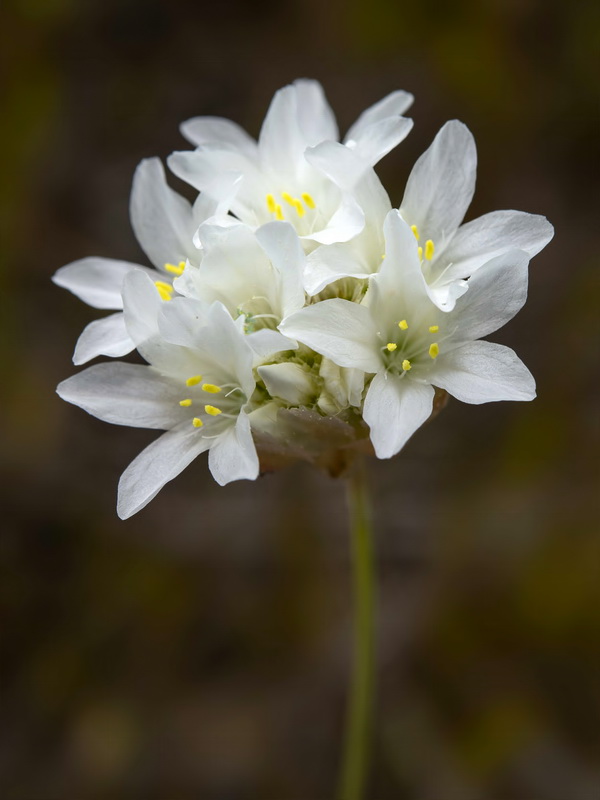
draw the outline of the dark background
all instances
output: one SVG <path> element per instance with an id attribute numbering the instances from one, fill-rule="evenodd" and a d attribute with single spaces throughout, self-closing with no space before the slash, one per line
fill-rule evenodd
<path id="1" fill-rule="evenodd" d="M 2 410 L 1 677 L 0 791 L 7 800 L 132 799 L 148 800 L 330 800 L 336 783 L 351 649 L 351 598 L 343 484 L 300 466 L 263 479 L 218 488 L 201 458 L 128 523 L 115 517 L 117 476 L 155 433 L 109 426 L 58 400 L 53 387 L 75 371 L 69 359 L 82 326 L 99 314 L 49 282 L 53 271 L 69 261 L 91 254 L 145 262 L 128 225 L 128 194 L 137 161 L 185 147 L 177 123 L 199 113 L 231 117 L 256 136 L 273 91 L 300 76 L 320 78 L 344 130 L 364 108 L 398 87 L 415 93 L 415 130 L 377 169 L 396 205 L 413 162 L 446 119 L 458 117 L 475 132 L 480 158 L 477 193 L 469 217 L 508 207 L 545 214 L 556 226 L 556 239 L 532 263 L 529 302 L 515 321 L 493 338 L 515 348 L 538 379 L 538 400 L 473 407 L 454 401 L 393 460 L 370 464 L 376 509 L 379 586 L 377 717 L 369 800 L 597 800 L 600 796 L 600 556 L 595 365 L 598 357 L 597 106 L 599 7 L 595 2 L 379 0 L 205 3 L 177 0 L 3 0 L 0 55 L 2 71 L 1 178 Z"/>

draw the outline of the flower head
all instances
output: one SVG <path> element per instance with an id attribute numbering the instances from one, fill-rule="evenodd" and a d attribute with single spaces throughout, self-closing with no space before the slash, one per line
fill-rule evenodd
<path id="1" fill-rule="evenodd" d="M 136 348 L 147 364 L 98 364 L 59 384 L 59 395 L 105 421 L 165 431 L 125 469 L 119 488 L 118 513 L 125 518 L 142 508 L 198 455 L 207 451 L 211 474 L 222 485 L 302 458 L 340 475 L 359 450 L 391 458 L 438 407 L 447 393 L 466 403 L 534 399 L 534 379 L 512 349 L 481 340 L 509 321 L 526 302 L 529 259 L 551 239 L 553 229 L 544 218 L 515 211 L 497 211 L 462 225 L 474 189 L 476 158 L 473 138 L 462 122 L 448 122 L 412 169 L 399 210 L 395 210 L 372 165 L 405 136 L 413 123 L 401 116 L 413 98 L 397 91 L 363 113 L 340 144 L 335 120 L 318 82 L 300 80 L 276 93 L 256 143 L 232 121 L 200 117 L 183 124 L 184 133 L 198 149 L 173 155 L 168 162 L 174 172 L 201 191 L 193 205 L 169 189 L 159 160 L 142 161 L 134 179 L 130 212 L 134 230 L 154 269 L 106 259 L 85 259 L 60 269 L 54 280 L 97 308 L 114 308 L 118 313 L 88 325 L 78 343 L 74 360 L 80 364 L 99 354 L 118 356 Z"/>

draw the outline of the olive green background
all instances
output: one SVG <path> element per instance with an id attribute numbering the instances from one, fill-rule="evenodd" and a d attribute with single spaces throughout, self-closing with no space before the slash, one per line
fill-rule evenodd
<path id="1" fill-rule="evenodd" d="M 139 159 L 186 147 L 176 126 L 191 115 L 230 116 L 256 136 L 273 91 L 299 76 L 320 78 L 344 130 L 364 108 L 398 87 L 415 93 L 413 133 L 377 168 L 396 205 L 412 163 L 447 119 L 460 118 L 474 131 L 479 153 L 478 189 L 468 219 L 494 209 L 515 208 L 546 215 L 556 227 L 555 240 L 531 264 L 530 300 L 517 318 L 492 339 L 513 346 L 538 378 L 535 402 L 468 406 L 455 402 L 417 433 L 397 459 L 369 464 L 376 510 L 379 593 L 377 706 L 369 800 L 596 800 L 600 795 L 600 559 L 597 440 L 598 276 L 598 5 L 527 0 L 420 2 L 208 2 L 141 0 L 3 0 L 1 27 L 2 108 L 0 205 L 2 282 L 2 448 L 0 792 L 8 800 L 195 800 L 330 800 L 336 782 L 351 652 L 351 593 L 343 484 L 301 465 L 259 480 L 218 488 L 201 457 L 134 519 L 121 523 L 114 512 L 118 475 L 155 433 L 109 426 L 58 400 L 53 387 L 75 371 L 70 359 L 78 333 L 98 313 L 49 282 L 60 265 L 89 254 L 145 262 L 128 224 L 128 198 L 133 171 Z"/>

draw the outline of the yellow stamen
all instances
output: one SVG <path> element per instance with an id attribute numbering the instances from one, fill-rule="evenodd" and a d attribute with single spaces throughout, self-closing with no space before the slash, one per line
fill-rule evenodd
<path id="1" fill-rule="evenodd" d="M 158 289 L 164 289 L 166 292 L 171 293 L 173 292 L 173 288 L 171 284 L 160 280 L 154 282 Z"/>
<path id="2" fill-rule="evenodd" d="M 202 375 L 197 375 L 191 377 L 186 380 L 186 385 L 189 387 L 199 384 L 202 379 Z"/>
<path id="3" fill-rule="evenodd" d="M 294 198 L 293 202 L 293 206 L 301 219 L 305 214 L 306 213 L 304 208 L 302 205 L 301 201 L 295 198 Z"/>
<path id="4" fill-rule="evenodd" d="M 407 330 L 409 326 L 408 325 L 407 321 L 404 319 L 398 322 L 398 327 L 403 330 Z"/>
<path id="5" fill-rule="evenodd" d="M 180 401 L 179 400 L 179 405 L 183 407 L 188 407 L 192 405 L 192 399 L 188 398 Z"/>
<path id="6" fill-rule="evenodd" d="M 433 257 L 435 249 L 434 242 L 430 239 L 426 241 L 425 248 L 425 258 L 430 261 Z"/>
<path id="7" fill-rule="evenodd" d="M 419 241 L 420 237 L 419 232 L 417 225 L 413 225 L 412 224 L 411 229 L 417 241 Z"/>
<path id="8" fill-rule="evenodd" d="M 216 416 L 222 413 L 221 409 L 211 405 L 205 405 L 205 412 L 210 415 L 212 416 Z"/>
<path id="9" fill-rule="evenodd" d="M 270 213 L 275 213 L 277 206 L 277 204 L 273 195 L 274 194 L 268 194 L 267 193 L 266 198 L 267 207 Z"/>
<path id="10" fill-rule="evenodd" d="M 411 368 L 411 363 L 408 359 L 404 359 L 402 363 L 402 369 L 405 371 L 409 371 Z"/>
<path id="11" fill-rule="evenodd" d="M 432 343 L 429 348 L 429 355 L 432 359 L 436 359 L 438 357 L 439 353 L 439 347 L 438 343 Z"/>
<path id="12" fill-rule="evenodd" d="M 284 216 L 282 210 L 281 205 L 277 204 L 275 210 L 275 215 L 277 219 L 282 221 L 284 220 Z"/>
<path id="13" fill-rule="evenodd" d="M 304 192 L 301 196 L 303 200 L 307 207 L 311 209 L 315 209 L 316 205 L 312 197 L 309 193 Z"/>
<path id="14" fill-rule="evenodd" d="M 397 344 L 391 342 L 387 344 L 386 347 L 389 352 L 392 352 L 396 350 L 397 348 Z"/>
<path id="15" fill-rule="evenodd" d="M 437 333 L 439 330 L 439 326 L 437 325 L 432 325 L 428 329 L 430 333 Z"/>
<path id="16" fill-rule="evenodd" d="M 162 287 L 157 284 L 161 282 L 156 282 L 156 287 L 158 291 L 159 295 L 163 301 L 168 301 L 172 300 L 171 292 Z"/>
<path id="17" fill-rule="evenodd" d="M 178 276 L 182 275 L 185 269 L 185 262 L 181 261 L 177 266 L 168 262 L 164 265 L 165 271 L 174 274 Z"/>
<path id="18" fill-rule="evenodd" d="M 287 192 L 282 192 L 281 196 L 285 202 L 292 206 L 294 205 L 294 198 Z"/>
<path id="19" fill-rule="evenodd" d="M 418 249 L 418 256 L 421 261 L 422 261 L 423 257 L 423 248 L 419 246 Z"/>
<path id="20" fill-rule="evenodd" d="M 199 428 L 203 426 L 203 423 L 201 419 L 197 417 L 193 417 L 192 423 L 195 428 Z"/>
<path id="21" fill-rule="evenodd" d="M 218 386 L 213 384 L 206 383 L 202 385 L 202 390 L 209 393 L 218 393 L 222 391 L 221 387 Z"/>

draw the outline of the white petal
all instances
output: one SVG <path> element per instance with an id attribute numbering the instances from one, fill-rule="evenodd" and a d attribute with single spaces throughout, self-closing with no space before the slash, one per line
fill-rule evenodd
<path id="1" fill-rule="evenodd" d="M 352 302 L 340 299 L 331 299 L 309 306 L 286 319 L 279 327 L 282 333 L 304 343 L 341 366 L 360 369 L 366 372 L 377 372 L 381 365 L 380 343 L 376 331 L 375 325 L 367 308 Z"/>
<path id="2" fill-rule="evenodd" d="M 168 186 L 161 161 L 157 158 L 142 160 L 135 172 L 130 201 L 130 214 L 133 230 L 142 248 L 150 260 L 158 269 L 163 270 L 166 263 L 177 264 L 187 259 L 190 252 L 194 250 L 192 239 L 197 226 L 194 219 L 190 203 Z"/>
<path id="3" fill-rule="evenodd" d="M 199 431 L 187 421 L 161 436 L 138 455 L 125 471 L 120 479 L 117 512 L 121 519 L 126 519 L 139 511 L 153 499 L 164 485 L 174 478 L 200 454 L 208 449 L 212 441 L 202 437 Z"/>
<path id="4" fill-rule="evenodd" d="M 298 343 L 284 336 L 277 331 L 265 328 L 255 332 L 247 334 L 245 338 L 253 350 L 257 357 L 256 361 L 260 362 L 280 352 L 298 349 Z"/>
<path id="5" fill-rule="evenodd" d="M 509 250 L 524 250 L 531 258 L 542 250 L 553 237 L 554 231 L 552 226 L 545 217 L 518 211 L 507 210 L 491 212 L 460 227 L 443 253 L 443 264 L 452 264 L 443 274 L 444 281 L 467 278 L 483 265 L 495 257 Z"/>
<path id="6" fill-rule="evenodd" d="M 314 167 L 319 170 L 344 191 L 352 195 L 362 209 L 369 224 L 376 227 L 381 226 L 386 215 L 391 210 L 391 205 L 388 195 L 374 170 L 368 164 L 349 148 L 335 142 L 324 142 L 315 147 L 306 150 L 306 160 Z"/>
<path id="7" fill-rule="evenodd" d="M 526 401 L 535 398 L 535 381 L 528 369 L 510 348 L 496 344 L 478 340 L 439 356 L 431 373 L 432 382 L 463 402 L 474 404 L 505 400 Z"/>
<path id="8" fill-rule="evenodd" d="M 441 252 L 460 224 L 473 196 L 476 173 L 476 150 L 473 136 L 465 125 L 457 121 L 452 121 L 445 124 L 435 138 L 431 146 L 417 161 L 409 177 L 400 209 L 402 217 L 411 225 L 417 225 L 423 242 L 429 239 L 433 240 L 437 251 Z"/>
<path id="9" fill-rule="evenodd" d="M 279 293 L 282 316 L 286 316 L 303 307 L 305 298 L 302 282 L 305 262 L 305 255 L 295 230 L 289 223 L 275 221 L 264 225 L 256 231 L 256 238 L 272 263 L 280 275 L 281 284 Z"/>
<path id="10" fill-rule="evenodd" d="M 468 281 L 466 294 L 458 300 L 454 311 L 449 315 L 450 325 L 457 326 L 453 339 L 467 341 L 481 338 L 497 330 L 514 317 L 524 304 L 527 297 L 529 256 L 520 250 L 513 250 L 495 258 L 480 268 Z"/>
<path id="11" fill-rule="evenodd" d="M 375 104 L 365 110 L 358 118 L 348 131 L 344 140 L 347 145 L 351 141 L 358 142 L 365 138 L 365 131 L 372 125 L 382 120 L 403 115 L 406 110 L 412 105 L 414 99 L 413 95 L 404 91 L 398 90 L 391 93 Z"/>
<path id="12" fill-rule="evenodd" d="M 394 116 L 374 122 L 363 130 L 359 139 L 347 141 L 346 145 L 359 157 L 371 166 L 375 165 L 396 146 L 406 138 L 413 126 L 412 119 Z"/>
<path id="13" fill-rule="evenodd" d="M 314 377 L 297 363 L 281 363 L 258 367 L 258 372 L 271 396 L 285 400 L 293 405 L 304 405 L 314 402 L 317 391 L 317 387 Z"/>
<path id="14" fill-rule="evenodd" d="M 244 479 L 255 480 L 259 475 L 259 462 L 252 436 L 248 416 L 242 411 L 238 417 L 235 425 L 226 429 L 212 445 L 209 454 L 209 468 L 215 480 L 222 486 L 232 481 Z"/>
<path id="15" fill-rule="evenodd" d="M 132 270 L 126 277 L 123 283 L 124 317 L 128 333 L 142 354 L 149 360 L 148 355 L 145 355 L 145 349 L 158 335 L 158 310 L 163 303 L 153 282 L 147 275 L 138 270 Z"/>
<path id="16" fill-rule="evenodd" d="M 179 423 L 190 413 L 178 405 L 182 389 L 175 384 L 166 380 L 150 367 L 117 362 L 95 365 L 61 382 L 57 388 L 57 392 L 61 398 L 85 410 L 92 415 L 109 423 L 134 427 L 167 429 Z"/>
<path id="17" fill-rule="evenodd" d="M 180 130 L 183 136 L 194 145 L 199 146 L 208 143 L 216 143 L 223 147 L 244 152 L 252 157 L 256 157 L 257 145 L 255 141 L 243 128 L 233 121 L 223 118 L 207 116 L 202 116 L 189 119 L 180 125 Z"/>
<path id="18" fill-rule="evenodd" d="M 379 272 L 372 278 L 366 302 L 372 310 L 373 315 L 381 325 L 389 321 L 394 327 L 402 317 L 413 318 L 420 314 L 420 310 L 432 305 L 429 298 L 418 255 L 417 243 L 411 229 L 400 217 L 397 211 L 391 210 L 387 216 L 384 224 L 385 244 L 385 257 L 382 261 Z"/>
<path id="19" fill-rule="evenodd" d="M 357 240 L 355 239 L 348 243 L 340 243 L 319 247 L 307 256 L 304 274 L 304 289 L 311 296 L 318 294 L 329 284 L 343 277 L 365 278 L 374 271 L 366 259 L 362 258 L 362 254 L 356 251 L 355 244 Z"/>
<path id="20" fill-rule="evenodd" d="M 389 374 L 381 371 L 374 378 L 368 390 L 364 405 L 363 417 L 371 429 L 370 435 L 376 454 L 380 458 L 390 458 L 398 452 L 412 435 L 431 415 L 433 404 L 434 390 L 432 386 Z"/>
<path id="21" fill-rule="evenodd" d="M 172 153 L 167 160 L 168 166 L 174 174 L 200 191 L 223 202 L 227 200 L 228 210 L 238 215 L 243 222 L 252 225 L 256 224 L 256 216 L 254 206 L 257 197 L 263 199 L 270 190 L 267 186 L 256 162 L 244 153 L 215 148 L 211 146 L 193 152 L 183 151 Z"/>
<path id="22" fill-rule="evenodd" d="M 247 397 L 251 396 L 256 385 L 252 373 L 254 354 L 246 338 L 224 306 L 217 301 L 207 308 L 203 305 L 186 298 L 178 298 L 166 304 L 160 313 L 160 328 L 162 337 L 170 342 L 175 342 L 187 348 L 207 365 L 206 370 L 210 368 L 215 376 L 220 376 L 217 383 L 234 383 L 241 387 Z M 192 321 L 197 309 L 196 324 Z"/>
<path id="23" fill-rule="evenodd" d="M 70 291 L 90 306 L 101 309 L 111 309 L 118 310 L 123 308 L 121 293 L 124 277 L 133 270 L 140 270 L 155 276 L 155 272 L 133 263 L 96 257 L 89 257 L 71 263 L 59 269 L 54 275 L 52 279 L 55 284 Z"/>
<path id="24" fill-rule="evenodd" d="M 296 91 L 297 103 L 297 112 L 300 127 L 307 144 L 311 145 L 326 140 L 337 140 L 339 136 L 336 120 L 332 110 L 325 96 L 322 86 L 316 80 L 301 79 L 294 81 L 293 85 Z"/>
<path id="25" fill-rule="evenodd" d="M 331 244 L 350 240 L 363 230 L 365 219 L 363 211 L 354 198 L 349 193 L 343 193 L 340 205 L 324 229 L 300 237 L 300 238 L 315 241 L 321 244 Z"/>
<path id="26" fill-rule="evenodd" d="M 294 175 L 299 164 L 303 162 L 303 154 L 306 147 L 314 143 L 308 140 L 306 134 L 301 128 L 298 104 L 298 91 L 294 85 L 289 85 L 277 91 L 272 100 L 264 120 L 259 137 L 259 147 L 261 166 L 284 178 L 288 178 Z"/>
<path id="27" fill-rule="evenodd" d="M 92 322 L 86 326 L 78 340 L 73 357 L 74 364 L 80 365 L 100 355 L 105 355 L 113 357 L 119 357 L 125 355 L 134 349 L 135 345 L 128 333 L 125 324 L 123 312 L 118 312 L 107 317 Z"/>

